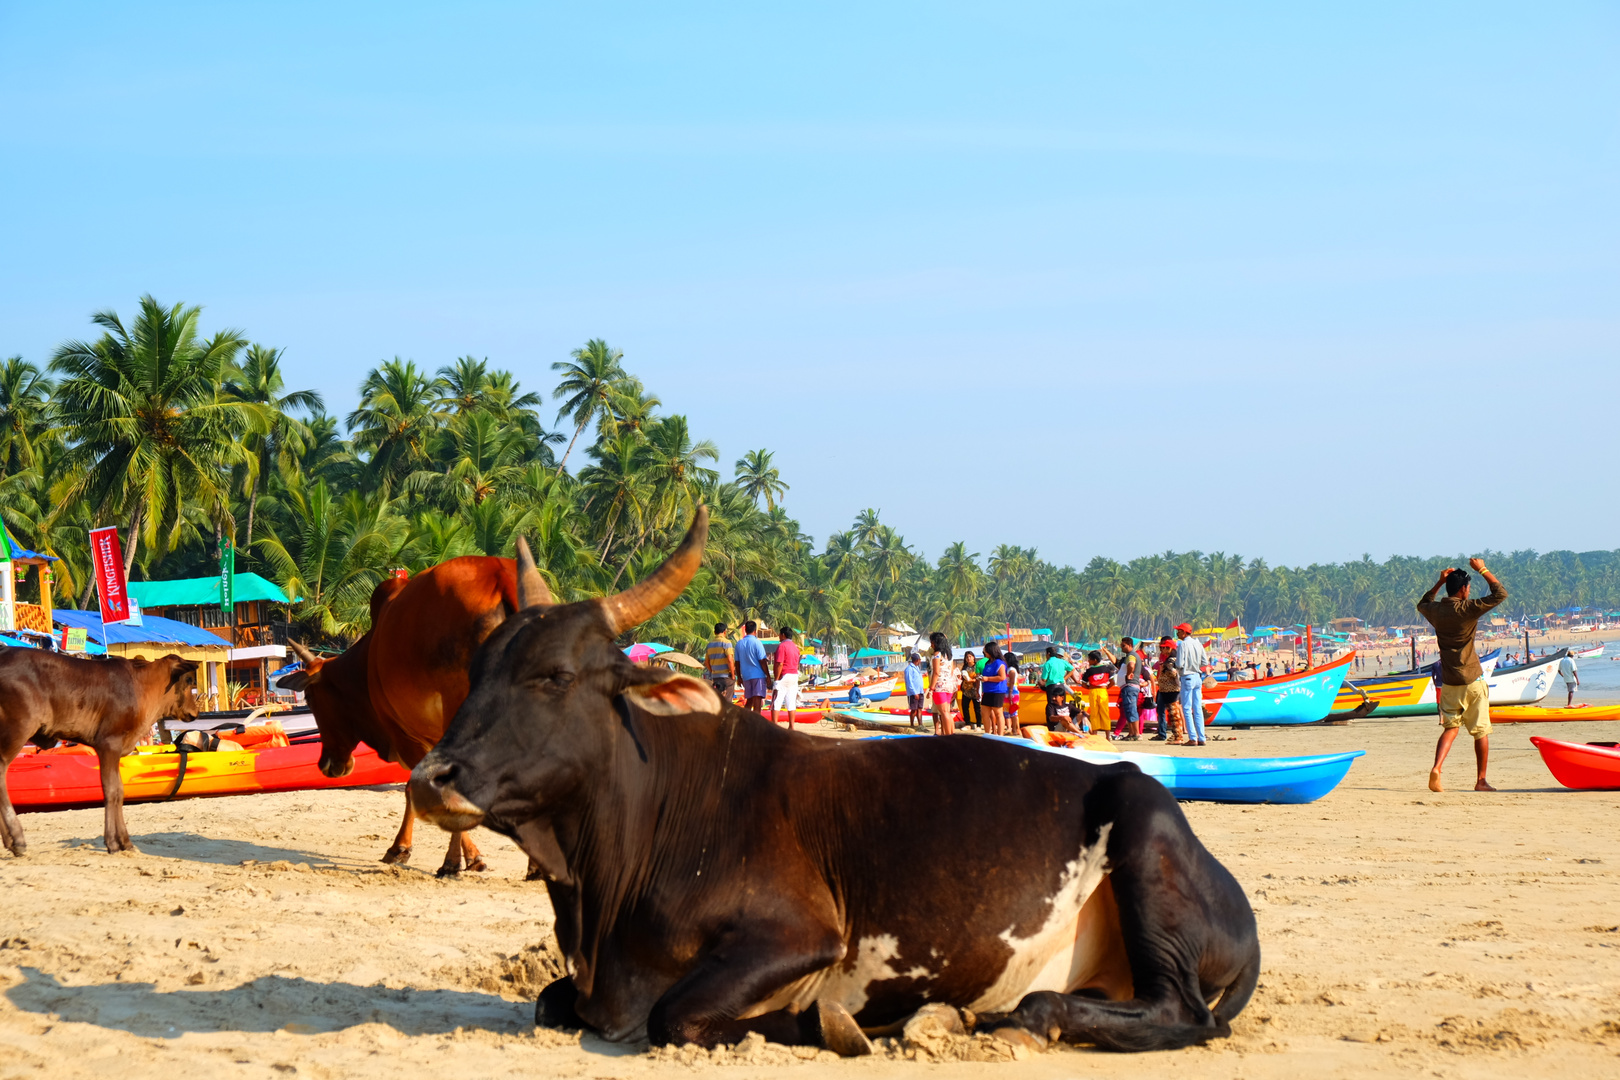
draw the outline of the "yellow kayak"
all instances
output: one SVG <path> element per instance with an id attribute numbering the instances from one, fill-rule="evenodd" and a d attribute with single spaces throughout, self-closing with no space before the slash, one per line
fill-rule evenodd
<path id="1" fill-rule="evenodd" d="M 1512 706 L 1492 706 L 1489 713 L 1492 723 L 1594 721 L 1609 721 L 1620 720 L 1620 705 L 1593 706 L 1589 705 L 1576 705 L 1568 707 Z"/>

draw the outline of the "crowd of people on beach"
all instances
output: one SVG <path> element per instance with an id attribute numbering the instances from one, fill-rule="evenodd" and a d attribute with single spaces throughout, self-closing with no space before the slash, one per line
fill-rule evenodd
<path id="1" fill-rule="evenodd" d="M 1207 744 L 1202 690 L 1215 665 L 1189 623 L 1181 623 L 1154 645 L 1128 636 L 1119 638 L 1117 655 L 1106 643 L 1082 656 L 1048 644 L 1040 661 L 1017 654 L 994 640 L 956 660 L 949 638 L 938 630 L 930 635 L 928 653 L 909 651 L 902 674 L 910 728 L 923 730 L 925 712 L 931 715 L 934 735 L 977 730 L 987 735 L 1013 737 L 1046 734 L 1082 738 L 1097 732 L 1114 741 L 1139 741 L 1150 728 L 1153 740 L 1198 748 Z M 1478 558 L 1470 564 L 1492 588 L 1488 596 L 1471 600 L 1468 572 L 1450 567 L 1416 605 L 1418 612 L 1435 627 L 1440 654 L 1441 680 L 1438 711 L 1442 729 L 1430 778 L 1431 789 L 1440 790 L 1440 769 L 1460 728 L 1474 737 L 1477 762 L 1476 790 L 1493 790 L 1486 779 L 1490 725 L 1486 685 L 1474 647 L 1477 621 L 1504 600 L 1507 592 Z M 723 701 L 740 685 L 743 708 L 764 715 L 767 699 L 773 723 L 781 712 L 790 727 L 795 723 L 802 657 L 795 628 L 783 627 L 773 655 L 757 637 L 757 622 L 749 620 L 735 645 L 727 638 L 728 624 L 717 623 L 705 653 L 705 671 Z M 1274 677 L 1273 664 L 1240 663 L 1228 658 L 1225 677 L 1239 681 Z M 1044 713 L 1024 704 L 1024 688 L 1044 694 Z M 1572 700 L 1577 675 L 1571 660 L 1561 667 Z M 849 686 L 852 703 L 862 701 L 859 679 Z M 1111 723 L 1110 690 L 1117 690 L 1117 718 Z"/>
<path id="2" fill-rule="evenodd" d="M 1049 645 L 1039 661 L 1017 654 L 995 640 L 957 659 L 948 637 L 940 631 L 930 635 L 927 656 L 911 650 L 901 673 L 910 727 L 923 730 L 925 714 L 931 717 L 934 734 L 949 735 L 961 730 L 1016 738 L 1037 727 L 1082 738 L 1096 731 L 1118 741 L 1140 740 L 1151 729 L 1151 739 L 1187 746 L 1206 746 L 1202 689 L 1215 667 L 1188 623 L 1159 639 L 1151 656 L 1148 641 L 1122 636 L 1117 655 L 1107 644 L 1081 655 Z M 706 674 L 723 701 L 739 690 L 744 709 L 793 725 L 797 708 L 802 653 L 795 628 L 783 627 L 773 655 L 759 638 L 757 621 L 744 621 L 740 639 L 731 642 L 728 623 L 716 623 L 703 660 Z M 1044 695 L 1044 712 L 1024 707 L 1025 688 Z M 1248 670 L 1228 667 L 1228 678 L 1260 678 L 1259 668 L 1251 663 Z M 1118 690 L 1118 720 L 1110 723 L 1110 687 Z M 849 685 L 850 704 L 862 702 L 859 679 Z"/>

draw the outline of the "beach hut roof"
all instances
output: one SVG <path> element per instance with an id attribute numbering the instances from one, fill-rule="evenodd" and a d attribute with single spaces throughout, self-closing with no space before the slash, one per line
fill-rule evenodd
<path id="1" fill-rule="evenodd" d="M 82 611 L 58 608 L 53 610 L 52 617 L 57 624 L 68 627 L 86 629 L 88 638 L 103 646 L 110 644 L 144 644 L 148 643 L 179 644 L 206 647 L 229 648 L 231 642 L 211 632 L 185 623 L 157 616 L 143 614 L 143 626 L 134 626 L 121 623 L 103 624 L 99 611 Z"/>
<path id="2" fill-rule="evenodd" d="M 218 576 L 162 581 L 132 581 L 128 583 L 128 593 L 145 609 L 173 606 L 217 606 L 220 602 L 220 581 Z M 266 601 L 285 604 L 290 602 L 285 593 L 273 583 L 255 573 L 240 573 L 233 576 L 233 598 L 235 602 Z"/>

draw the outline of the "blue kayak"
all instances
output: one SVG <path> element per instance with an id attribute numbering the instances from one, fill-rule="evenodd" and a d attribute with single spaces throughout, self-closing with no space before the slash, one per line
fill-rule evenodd
<path id="1" fill-rule="evenodd" d="M 1097 751 L 1047 746 L 1021 739 L 1006 739 L 1044 751 L 1069 755 L 1098 765 L 1127 760 L 1166 786 L 1178 799 L 1240 803 L 1304 804 L 1316 801 L 1334 789 L 1347 774 L 1352 762 L 1366 752 L 1362 750 L 1318 756 L 1255 758 L 1187 757 L 1148 753 Z"/>
<path id="2" fill-rule="evenodd" d="M 1249 803 L 1302 804 L 1316 801 L 1330 792 L 1345 778 L 1353 761 L 1366 753 L 1361 750 L 1317 756 L 1255 758 L 1186 757 L 1152 753 L 1099 751 L 1046 745 L 1019 737 L 989 735 L 976 737 L 994 739 L 1045 752 L 1067 755 L 1098 765 L 1126 761 L 1136 764 L 1142 772 L 1160 781 L 1179 800 Z M 897 732 L 877 738 L 933 737 L 919 733 Z M 848 711 L 849 718 L 871 720 L 881 715 L 863 716 L 860 712 Z M 834 710 L 835 716 L 848 710 Z"/>

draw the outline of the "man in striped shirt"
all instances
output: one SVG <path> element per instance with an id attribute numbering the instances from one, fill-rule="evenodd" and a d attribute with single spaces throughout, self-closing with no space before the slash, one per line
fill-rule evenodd
<path id="1" fill-rule="evenodd" d="M 714 625 L 715 638 L 707 644 L 705 655 L 706 671 L 711 682 L 722 701 L 730 701 L 736 677 L 735 651 L 733 646 L 726 637 L 727 623 L 719 622 Z"/>

